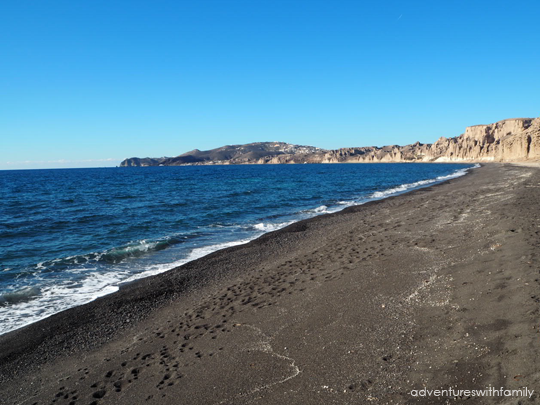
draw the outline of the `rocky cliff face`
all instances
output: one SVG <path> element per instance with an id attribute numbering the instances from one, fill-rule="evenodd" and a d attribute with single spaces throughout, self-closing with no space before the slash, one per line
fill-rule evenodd
<path id="1" fill-rule="evenodd" d="M 464 134 L 458 137 L 449 139 L 441 138 L 432 146 L 429 157 L 437 161 L 517 161 L 537 158 L 539 156 L 531 155 L 527 143 L 530 136 L 529 129 L 535 121 L 537 126 L 540 119 L 510 119 L 487 125 L 478 125 L 467 128 Z"/>
<path id="2" fill-rule="evenodd" d="M 540 160 L 540 118 L 520 118 L 503 120 L 493 124 L 472 126 L 467 128 L 464 134 L 453 138 L 441 138 L 432 144 L 423 144 L 417 143 L 404 146 L 388 146 L 380 148 L 373 147 L 353 148 L 344 148 L 326 152 L 318 160 L 323 163 L 358 162 L 364 163 L 379 162 L 504 162 L 534 160 Z"/>
<path id="3" fill-rule="evenodd" d="M 133 158 L 124 160 L 120 166 L 146 166 L 198 164 L 284 164 L 307 163 L 365 163 L 388 162 L 504 162 L 534 160 L 540 160 L 540 118 L 519 118 L 503 120 L 493 124 L 467 127 L 464 134 L 453 138 L 441 138 L 432 144 L 417 143 L 404 146 L 366 147 L 343 148 L 335 150 L 325 150 L 313 147 L 294 145 L 278 142 L 267 142 L 242 145 L 228 146 L 208 151 L 195 150 L 173 158 Z"/>

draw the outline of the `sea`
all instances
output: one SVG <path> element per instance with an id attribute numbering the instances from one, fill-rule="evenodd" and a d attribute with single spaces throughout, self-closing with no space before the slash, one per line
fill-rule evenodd
<path id="1" fill-rule="evenodd" d="M 474 166 L 469 164 L 433 164 L 421 163 L 387 164 L 369 164 L 236 165 L 22 170 L 0 171 L 0 335 L 72 307 L 87 303 L 101 296 L 117 291 L 121 284 L 169 270 L 220 249 L 244 243 L 300 220 L 338 211 L 350 206 L 402 193 L 464 175 Z"/>

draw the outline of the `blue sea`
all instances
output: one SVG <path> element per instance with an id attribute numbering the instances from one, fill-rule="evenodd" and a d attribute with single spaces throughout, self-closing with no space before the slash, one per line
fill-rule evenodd
<path id="1" fill-rule="evenodd" d="M 401 193 L 463 175 L 473 165 L 457 164 L 339 164 L 200 166 L 131 168 L 107 168 L 0 171 L 0 335 L 71 307 L 83 304 L 117 290 L 122 283 L 163 272 L 217 250 L 245 242 L 299 220 L 344 209 L 349 206 Z"/>

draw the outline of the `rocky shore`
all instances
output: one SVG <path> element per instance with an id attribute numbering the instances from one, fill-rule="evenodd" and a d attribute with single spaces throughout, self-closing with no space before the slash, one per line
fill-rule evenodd
<path id="1" fill-rule="evenodd" d="M 456 398 L 411 396 L 412 390 L 453 388 L 467 390 L 494 387 L 538 389 L 540 276 L 538 266 L 540 172 L 537 167 L 490 163 L 466 176 L 436 186 L 299 222 L 244 245 L 220 251 L 171 271 L 127 285 L 118 292 L 0 337 L 0 368 L 1 404 L 273 404 L 454 403 Z M 468 399 L 468 403 L 540 403 L 537 392 L 529 398 L 489 397 Z"/>
<path id="2" fill-rule="evenodd" d="M 292 164 L 315 163 L 364 163 L 397 162 L 501 162 L 534 161 L 540 159 L 540 118 L 517 118 L 504 120 L 492 124 L 467 127 L 463 134 L 452 138 L 442 137 L 433 144 L 422 144 L 418 142 L 403 146 L 393 145 L 381 147 L 355 147 L 327 150 L 306 146 L 292 145 L 280 142 L 267 142 L 228 146 L 207 151 L 194 150 L 172 158 L 127 158 L 121 163 L 121 167 L 144 166 L 207 165 L 220 164 Z"/>

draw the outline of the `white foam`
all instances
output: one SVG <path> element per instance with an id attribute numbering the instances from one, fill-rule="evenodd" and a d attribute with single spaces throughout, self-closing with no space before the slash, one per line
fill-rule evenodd
<path id="1" fill-rule="evenodd" d="M 258 236 L 255 235 L 251 238 L 216 244 L 193 249 L 186 258 L 171 263 L 152 265 L 140 272 L 134 274 L 126 268 L 115 267 L 115 271 L 103 273 L 92 272 L 96 269 L 75 269 L 70 272 L 85 275 L 78 280 L 70 280 L 57 285 L 50 285 L 41 287 L 41 293 L 29 301 L 7 306 L 0 306 L 0 335 L 30 324 L 70 308 L 88 303 L 98 298 L 118 291 L 121 284 L 162 273 L 222 249 L 246 243 Z"/>
<path id="2" fill-rule="evenodd" d="M 322 205 L 312 210 L 311 211 L 315 213 L 322 213 L 327 212 L 328 208 L 326 205 Z"/>
<path id="3" fill-rule="evenodd" d="M 421 180 L 413 183 L 405 184 L 400 185 L 396 187 L 381 191 L 375 192 L 371 194 L 370 199 L 381 199 L 387 197 L 391 195 L 402 193 L 414 189 L 430 184 L 437 183 L 447 180 L 460 177 L 466 174 L 471 169 L 480 167 L 480 164 L 476 164 L 472 167 L 458 170 L 455 172 L 448 175 L 441 176 L 431 179 Z"/>
<path id="4" fill-rule="evenodd" d="M 118 291 L 118 283 L 122 277 L 126 277 L 127 273 L 90 273 L 87 277 L 82 280 L 77 281 L 73 280 L 67 281 L 57 285 L 49 285 L 41 286 L 39 294 L 31 300 L 26 301 L 7 306 L 0 306 L 0 334 L 6 333 L 50 316 L 63 310 L 90 302 L 101 296 Z"/>
<path id="5" fill-rule="evenodd" d="M 209 254 L 226 248 L 247 243 L 255 238 L 255 235 L 253 238 L 249 238 L 236 241 L 221 243 L 193 249 L 189 255 L 185 258 L 171 263 L 151 265 L 145 271 L 131 276 L 122 281 L 124 283 L 130 282 L 139 279 L 159 274 L 173 269 L 189 262 L 196 260 Z"/>
<path id="6" fill-rule="evenodd" d="M 370 197 L 377 199 L 386 197 L 397 193 L 404 192 L 411 189 L 436 182 L 438 180 L 432 179 L 430 180 L 425 180 L 407 184 L 403 184 L 399 186 L 389 189 L 383 191 L 375 192 Z"/>
<path id="7" fill-rule="evenodd" d="M 288 221 L 279 223 L 259 223 L 252 226 L 256 230 L 261 231 L 265 233 L 278 230 L 282 228 L 295 222 L 297 221 L 290 220 L 292 221 Z M 259 236 L 261 235 L 256 235 Z"/>

